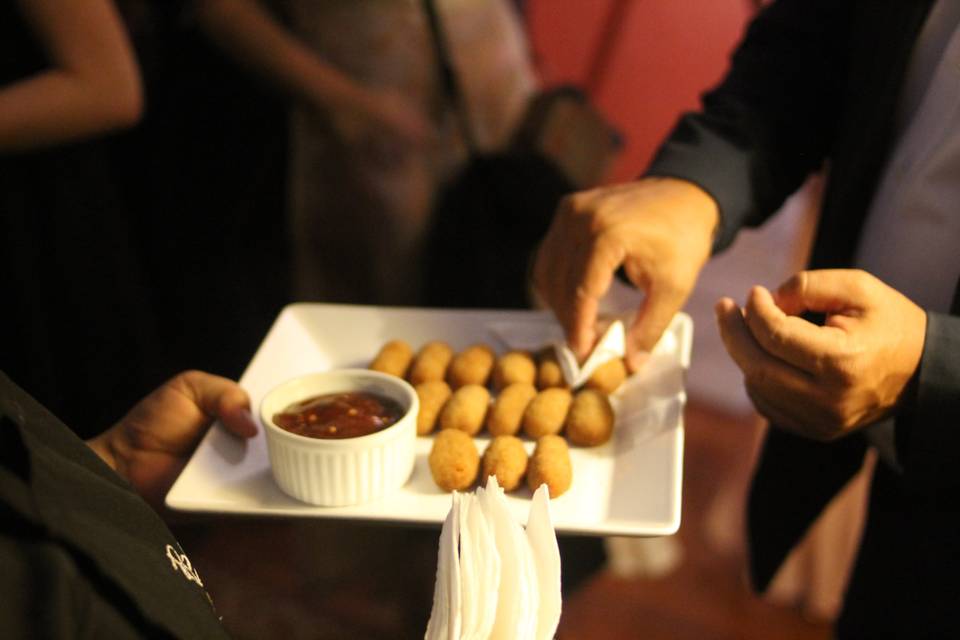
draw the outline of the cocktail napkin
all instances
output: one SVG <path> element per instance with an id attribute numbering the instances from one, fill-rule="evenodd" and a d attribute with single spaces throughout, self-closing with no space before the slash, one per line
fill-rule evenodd
<path id="1" fill-rule="evenodd" d="M 545 484 L 533 494 L 526 530 L 510 514 L 502 488 L 498 486 L 495 476 L 489 476 L 486 487 L 479 488 L 472 494 L 454 492 L 451 509 L 441 530 L 433 607 L 425 636 L 425 640 L 551 640 L 559 623 L 561 608 L 560 558 L 555 531 L 549 514 L 549 495 Z"/>
<path id="2" fill-rule="evenodd" d="M 690 334 L 689 318 L 683 314 L 677 314 L 652 351 L 650 356 L 639 371 L 631 375 L 611 397 L 617 417 L 615 435 L 617 450 L 621 451 L 658 434 L 677 423 L 686 401 L 685 386 L 686 371 L 689 366 L 689 355 L 684 349 L 678 336 Z M 595 347 L 582 366 L 578 367 L 576 357 L 566 344 L 562 329 L 550 313 L 545 313 L 529 320 L 491 323 L 488 329 L 509 348 L 535 351 L 550 345 L 555 351 L 566 379 L 571 388 L 576 388 L 586 381 L 596 368 L 613 358 L 622 357 L 625 352 L 625 328 L 632 319 L 632 312 L 608 317 L 609 324 Z"/>
<path id="3" fill-rule="evenodd" d="M 496 335 L 511 349 L 537 350 L 545 346 L 552 346 L 555 352 L 566 382 L 572 388 L 577 388 L 587 381 L 596 369 L 612 359 L 625 357 L 626 349 L 624 318 L 613 318 L 597 343 L 582 365 L 567 344 L 562 330 L 555 320 L 546 317 L 542 321 L 505 322 L 491 323 L 490 330 Z"/>
<path id="4" fill-rule="evenodd" d="M 597 368 L 611 360 L 624 357 L 626 353 L 626 344 L 624 324 L 622 320 L 617 319 L 611 323 L 582 365 L 580 365 L 574 352 L 567 346 L 566 342 L 554 342 L 553 346 L 566 381 L 571 388 L 578 388 L 587 381 Z"/>

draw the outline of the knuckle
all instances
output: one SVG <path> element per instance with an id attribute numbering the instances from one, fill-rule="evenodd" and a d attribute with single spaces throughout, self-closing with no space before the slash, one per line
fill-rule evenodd
<path id="1" fill-rule="evenodd" d="M 788 278 L 780 288 L 781 290 L 795 292 L 803 299 L 808 283 L 809 276 L 807 271 L 800 271 Z"/>
<path id="2" fill-rule="evenodd" d="M 863 303 L 870 301 L 886 287 L 885 283 L 872 274 L 862 269 L 853 269 L 846 285 L 854 300 Z"/>
<path id="3" fill-rule="evenodd" d="M 848 355 L 838 355 L 834 356 L 821 358 L 821 366 L 833 384 L 841 391 L 851 388 L 856 384 L 858 377 L 858 368 L 854 359 Z"/>
<path id="4" fill-rule="evenodd" d="M 588 300 L 592 299 L 592 296 L 584 284 L 579 284 L 574 291 L 574 301 L 579 304 Z"/>
<path id="5" fill-rule="evenodd" d="M 201 381 L 205 374 L 198 369 L 188 369 L 175 374 L 171 381 L 175 384 L 182 385 L 189 388 L 195 388 Z"/>
<path id="6" fill-rule="evenodd" d="M 675 299 L 680 298 L 685 299 L 688 288 L 688 280 L 687 275 L 680 270 L 671 268 L 658 268 L 655 266 L 651 270 L 650 276 L 662 297 L 666 299 Z M 671 261 L 667 260 L 660 261 L 659 265 L 669 265 Z"/>
<path id="7" fill-rule="evenodd" d="M 590 205 L 594 202 L 594 195 L 592 191 L 580 191 L 564 196 L 560 204 L 567 210 L 574 214 L 582 214 L 591 212 L 594 208 Z"/>
<path id="8" fill-rule="evenodd" d="M 847 285 L 856 297 L 860 298 L 870 290 L 874 286 L 873 277 L 865 271 L 857 269 L 852 272 L 850 280 Z"/>
<path id="9" fill-rule="evenodd" d="M 876 284 L 880 281 L 869 272 L 859 268 L 851 269 L 852 280 L 860 286 L 865 287 L 871 286 Z"/>
<path id="10" fill-rule="evenodd" d="M 779 353 L 788 345 L 788 339 L 784 331 L 784 327 L 782 322 L 778 320 L 768 321 L 768 325 L 764 331 L 758 331 L 756 337 L 762 343 L 769 349 L 774 350 Z"/>

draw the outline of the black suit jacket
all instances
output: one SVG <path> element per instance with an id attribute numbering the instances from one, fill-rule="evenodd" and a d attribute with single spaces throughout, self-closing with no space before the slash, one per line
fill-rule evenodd
<path id="1" fill-rule="evenodd" d="M 719 202 L 722 220 L 714 250 L 729 246 L 740 227 L 758 225 L 771 216 L 810 173 L 825 167 L 829 175 L 810 268 L 850 267 L 866 214 L 893 142 L 895 110 L 912 48 L 932 4 L 930 0 L 779 0 L 764 10 L 750 26 L 721 85 L 705 95 L 703 111 L 685 115 L 661 149 L 648 174 L 685 178 L 702 186 Z M 905 472 L 901 476 L 880 465 L 874 480 L 867 529 L 839 627 L 840 634 L 856 637 L 960 637 L 960 622 L 954 611 L 960 603 L 960 543 L 953 542 L 960 530 L 960 303 L 955 295 L 952 314 L 929 313 L 924 351 L 909 401 L 897 415 L 896 441 Z M 751 489 L 748 517 L 751 573 L 756 588 L 765 589 L 785 557 L 829 501 L 861 466 L 867 444 L 859 433 L 830 444 L 807 441 L 774 428 L 769 431 Z"/>

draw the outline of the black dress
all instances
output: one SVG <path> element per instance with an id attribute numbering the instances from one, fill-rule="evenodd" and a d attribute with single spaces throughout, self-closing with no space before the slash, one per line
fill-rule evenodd
<path id="1" fill-rule="evenodd" d="M 130 219 L 109 168 L 105 138 L 34 151 L 0 155 L 0 315 L 0 367 L 6 369 L 47 406 L 70 422 L 81 435 L 90 435 L 107 427 L 158 382 L 149 368 L 146 353 L 155 344 L 153 323 L 130 228 Z M 46 58 L 11 0 L 0 0 L 0 88 L 46 69 Z"/>
<path id="2" fill-rule="evenodd" d="M 220 53 L 189 22 L 189 3 L 165 2 L 143 5 L 148 9 L 129 25 L 145 85 L 146 109 L 141 122 L 131 130 L 36 152 L 0 156 L 0 308 L 13 311 L 0 316 L 0 365 L 84 438 L 112 425 L 136 401 L 177 371 L 194 368 L 238 378 L 279 311 L 289 300 L 289 275 L 284 191 L 286 142 L 283 100 L 262 89 Z M 0 0 L 0 87 L 42 71 L 48 64 L 11 0 Z"/>
<path id="3" fill-rule="evenodd" d="M 131 204 L 131 218 L 144 277 L 151 294 L 151 308 L 162 347 L 151 352 L 151 360 L 166 377 L 184 369 L 197 368 L 233 378 L 239 377 L 283 305 L 290 302 L 285 188 L 286 172 L 286 100 L 260 83 L 219 50 L 191 20 L 190 2 L 150 1 L 139 18 L 127 17 L 144 80 L 147 107 L 139 126 L 110 140 L 111 163 L 125 201 Z"/>

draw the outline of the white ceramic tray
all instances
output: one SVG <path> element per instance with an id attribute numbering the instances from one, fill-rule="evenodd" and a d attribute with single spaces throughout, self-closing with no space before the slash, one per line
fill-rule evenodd
<path id="1" fill-rule="evenodd" d="M 571 448 L 574 479 L 569 491 L 550 503 L 556 531 L 568 534 L 650 536 L 674 534 L 680 525 L 683 446 L 684 375 L 689 363 L 693 322 L 684 314 L 678 314 L 655 352 L 657 364 L 634 378 L 618 392 L 619 402 L 630 404 L 629 420 L 619 414 L 613 440 L 599 448 Z M 518 323 L 536 333 L 538 327 L 557 332 L 549 313 L 530 311 L 468 311 L 295 303 L 282 311 L 239 382 L 251 395 L 254 416 L 264 392 L 293 376 L 332 368 L 366 366 L 384 342 L 396 337 L 407 340 L 415 348 L 430 339 L 445 339 L 457 350 L 482 340 L 499 350 L 507 349 L 494 327 Z M 316 507 L 286 496 L 273 481 L 263 433 L 246 442 L 237 441 L 217 425 L 207 434 L 166 497 L 167 505 L 175 510 L 269 516 L 331 518 L 440 526 L 450 507 L 451 497 L 434 485 L 427 462 L 432 438 L 418 437 L 416 466 L 408 483 L 396 493 L 375 503 L 346 507 Z M 509 505 L 521 522 L 525 522 L 531 493 L 524 488 L 508 496 Z M 478 445 L 482 452 L 486 438 L 478 437 Z"/>

